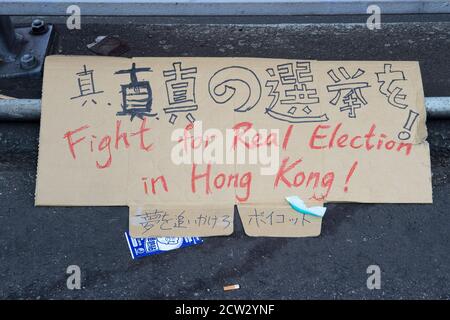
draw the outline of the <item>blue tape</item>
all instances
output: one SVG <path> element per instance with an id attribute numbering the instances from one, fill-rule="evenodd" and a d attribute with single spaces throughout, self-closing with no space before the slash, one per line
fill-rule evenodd
<path id="1" fill-rule="evenodd" d="M 315 207 L 307 207 L 305 203 L 297 196 L 292 196 L 284 198 L 286 199 L 286 200 L 294 210 L 300 213 L 322 218 L 326 212 L 326 208 L 317 206 Z"/>

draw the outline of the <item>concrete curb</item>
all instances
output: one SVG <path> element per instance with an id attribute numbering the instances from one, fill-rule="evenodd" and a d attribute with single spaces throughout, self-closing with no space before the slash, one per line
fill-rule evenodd
<path id="1" fill-rule="evenodd" d="M 371 5 L 379 5 L 382 14 L 423 14 L 450 13 L 450 0 L 383 0 L 379 1 L 363 0 L 227 0 L 129 0 L 125 1 L 113 0 L 80 0 L 76 1 L 56 0 L 33 1 L 27 0 L 0 0 L 0 12 L 4 15 L 66 15 L 67 8 L 72 5 L 78 5 L 81 9 L 81 15 L 116 16 L 207 16 L 260 15 L 344 15 L 367 14 L 367 8 Z"/>

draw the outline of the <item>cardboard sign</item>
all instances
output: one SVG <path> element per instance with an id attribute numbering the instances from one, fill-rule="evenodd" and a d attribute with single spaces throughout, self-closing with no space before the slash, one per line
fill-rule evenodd
<path id="1" fill-rule="evenodd" d="M 320 235 L 322 219 L 310 215 L 300 214 L 287 205 L 283 206 L 273 207 L 265 205 L 248 205 L 244 204 L 239 206 L 239 211 L 244 228 L 246 234 L 250 236 L 261 236 L 261 235 L 277 237 L 295 237 L 316 236 Z"/>
<path id="2" fill-rule="evenodd" d="M 432 203 L 430 162 L 423 92 L 418 62 L 380 61 L 313 61 L 249 58 L 125 58 L 79 56 L 51 56 L 45 62 L 36 199 L 36 205 L 128 205 L 130 209 L 130 234 L 135 237 L 228 235 L 233 232 L 233 206 L 237 204 L 246 233 L 253 236 L 308 236 L 320 234 L 321 218 L 304 216 L 289 208 L 284 197 L 296 195 L 312 206 L 336 201 L 381 203 Z"/>
<path id="3" fill-rule="evenodd" d="M 134 205 L 130 207 L 129 229 L 131 235 L 141 235 L 145 237 L 149 234 L 153 237 L 155 235 L 166 236 L 169 234 L 173 237 L 187 236 L 189 237 L 198 234 L 205 236 L 216 236 L 229 235 L 233 233 L 234 217 L 234 211 L 233 206 L 225 207 L 203 206 L 193 206 L 187 205 L 176 207 L 171 204 L 166 205 Z"/>

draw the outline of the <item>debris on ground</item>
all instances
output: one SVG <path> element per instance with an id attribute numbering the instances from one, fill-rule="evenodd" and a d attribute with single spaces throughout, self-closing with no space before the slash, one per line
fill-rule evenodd
<path id="1" fill-rule="evenodd" d="M 122 40 L 116 35 L 109 35 L 105 36 L 98 36 L 93 43 L 87 44 L 87 48 L 93 52 L 98 55 L 107 56 L 120 56 L 126 52 L 130 49 L 126 42 Z"/>
<path id="2" fill-rule="evenodd" d="M 131 237 L 129 233 L 125 231 L 125 237 L 127 241 L 130 251 L 132 258 L 135 259 L 140 258 L 146 256 L 153 255 L 181 248 L 195 245 L 203 243 L 203 239 L 196 237 L 171 237 L 135 238 Z"/>
<path id="3" fill-rule="evenodd" d="M 232 285 L 224 286 L 224 291 L 230 291 L 240 289 L 240 285 L 239 284 L 236 284 Z"/>

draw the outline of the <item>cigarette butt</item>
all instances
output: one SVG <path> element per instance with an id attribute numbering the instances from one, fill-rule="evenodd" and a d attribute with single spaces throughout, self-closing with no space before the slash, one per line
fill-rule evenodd
<path id="1" fill-rule="evenodd" d="M 234 284 L 236 285 L 232 285 L 224 286 L 224 291 L 227 291 L 236 290 L 240 288 L 239 284 Z"/>

